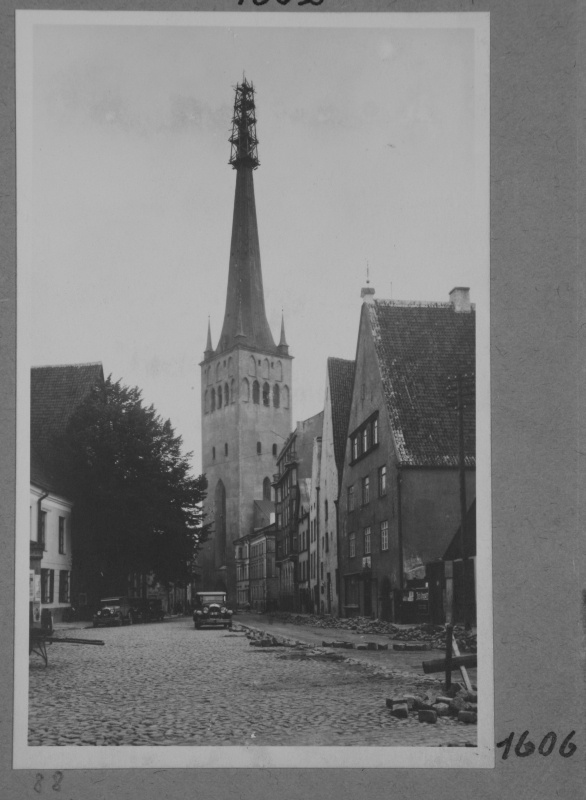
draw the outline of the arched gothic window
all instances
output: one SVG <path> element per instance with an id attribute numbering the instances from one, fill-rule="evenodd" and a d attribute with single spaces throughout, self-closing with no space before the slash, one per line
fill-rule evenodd
<path id="1" fill-rule="evenodd" d="M 228 405 L 230 401 L 230 392 L 229 387 L 227 381 L 224 386 L 224 405 Z"/>
<path id="2" fill-rule="evenodd" d="M 257 454 L 261 455 L 260 454 L 262 453 L 262 446 L 260 441 L 258 441 L 257 444 Z"/>
<path id="3" fill-rule="evenodd" d="M 228 456 L 228 443 L 225 443 L 225 456 Z"/>
<path id="4" fill-rule="evenodd" d="M 250 387 L 248 379 L 244 378 L 241 384 L 241 390 L 240 394 L 241 398 L 244 402 L 249 402 L 250 398 Z"/>
<path id="5" fill-rule="evenodd" d="M 285 385 L 283 388 L 282 397 L 283 403 L 283 407 L 287 409 L 289 408 L 290 396 L 289 388 Z"/>
<path id="6" fill-rule="evenodd" d="M 216 393 L 214 388 L 212 388 L 211 393 L 211 412 L 215 411 L 216 405 Z"/>
<path id="7" fill-rule="evenodd" d="M 265 477 L 263 484 L 263 499 L 271 501 L 271 485 L 269 477 Z"/>
<path id="8" fill-rule="evenodd" d="M 218 362 L 216 366 L 216 381 L 218 381 L 220 379 L 221 375 L 221 362 Z"/>
<path id="9" fill-rule="evenodd" d="M 276 443 L 272 445 L 272 452 L 273 456 L 277 457 L 277 445 Z"/>
<path id="10" fill-rule="evenodd" d="M 260 387 L 259 382 L 255 380 L 253 384 L 253 403 L 258 404 L 259 404 L 260 400 Z"/>
<path id="11" fill-rule="evenodd" d="M 256 362 L 254 356 L 251 355 L 249 359 L 248 374 L 252 376 L 256 376 Z"/>
<path id="12" fill-rule="evenodd" d="M 275 384 L 273 388 L 273 404 L 275 408 L 279 408 L 280 404 L 280 389 L 278 385 L 279 384 Z"/>
<path id="13" fill-rule="evenodd" d="M 231 356 L 230 356 L 228 360 L 228 374 L 230 377 L 233 373 L 233 360 Z"/>
<path id="14" fill-rule="evenodd" d="M 268 359 L 264 358 L 262 365 L 262 377 L 264 378 L 268 378 L 269 376 L 269 363 Z"/>
<path id="15" fill-rule="evenodd" d="M 225 565 L 226 555 L 226 492 L 223 482 L 220 480 L 216 486 L 214 496 L 214 522 L 215 566 L 217 570 Z"/>
<path id="16" fill-rule="evenodd" d="M 275 376 L 276 380 L 281 381 L 282 379 L 282 373 L 283 373 L 281 361 L 277 361 L 275 367 Z"/>
<path id="17" fill-rule="evenodd" d="M 235 402 L 235 381 L 232 377 L 232 379 L 230 383 L 230 402 L 233 403 Z"/>
<path id="18" fill-rule="evenodd" d="M 217 392 L 217 406 L 219 410 L 222 406 L 222 387 L 218 385 Z"/>
<path id="19" fill-rule="evenodd" d="M 269 406 L 270 404 L 270 386 L 268 382 L 263 383 L 263 405 L 265 406 Z"/>
<path id="20" fill-rule="evenodd" d="M 209 410 L 209 393 L 207 389 L 206 388 L 204 395 L 204 413 L 208 414 Z"/>
<path id="21" fill-rule="evenodd" d="M 211 368 L 209 365 L 206 370 L 206 381 L 209 386 L 211 382 Z"/>

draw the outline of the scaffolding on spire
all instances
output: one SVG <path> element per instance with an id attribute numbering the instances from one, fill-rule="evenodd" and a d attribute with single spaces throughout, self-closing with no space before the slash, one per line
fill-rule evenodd
<path id="1" fill-rule="evenodd" d="M 254 86 L 243 77 L 243 81 L 235 87 L 234 113 L 232 120 L 232 132 L 229 140 L 231 144 L 231 153 L 229 162 L 235 169 L 242 165 L 246 165 L 256 169 L 260 164 L 257 151 L 258 140 L 256 136 L 256 117 L 255 113 Z"/>

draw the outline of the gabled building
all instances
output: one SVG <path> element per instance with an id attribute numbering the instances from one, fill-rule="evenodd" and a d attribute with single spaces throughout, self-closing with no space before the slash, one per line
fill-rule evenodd
<path id="1" fill-rule="evenodd" d="M 230 163 L 236 172 L 236 179 L 225 313 L 218 345 L 213 348 L 210 327 L 201 368 L 202 466 L 208 480 L 208 497 L 203 508 L 213 526 L 209 540 L 203 546 L 198 559 L 202 590 L 227 590 L 229 604 L 237 603 L 234 541 L 253 530 L 254 500 L 271 499 L 271 477 L 274 472 L 278 451 L 290 433 L 292 424 L 292 357 L 289 353 L 282 321 L 280 342 L 276 345 L 266 317 L 254 190 L 253 173 L 259 165 L 257 145 L 254 91 L 253 85 L 244 80 L 236 88 L 232 126 Z"/>
<path id="2" fill-rule="evenodd" d="M 277 471 L 273 477 L 273 485 L 275 492 L 276 518 L 276 563 L 279 576 L 279 606 L 281 610 L 300 611 L 298 560 L 300 544 L 300 524 L 309 511 L 311 496 L 311 481 L 314 440 L 321 435 L 323 420 L 323 411 L 316 415 L 297 424 L 296 428 L 286 441 L 277 459 Z"/>
<path id="3" fill-rule="evenodd" d="M 312 502 L 315 520 L 314 524 L 315 534 L 312 538 L 312 553 L 315 561 L 314 604 L 317 612 L 338 615 L 340 586 L 338 558 L 338 501 L 342 477 L 354 380 L 355 361 L 337 358 L 328 358 L 327 367 L 323 429 L 318 463 L 314 466 L 315 472 L 312 482 L 312 498 L 315 489 L 315 498 Z"/>
<path id="4" fill-rule="evenodd" d="M 30 594 L 32 621 L 39 622 L 41 609 L 48 609 L 56 622 L 61 619 L 65 610 L 72 605 L 86 605 L 87 597 L 79 583 L 75 585 L 73 554 L 76 535 L 80 535 L 80 531 L 72 532 L 72 518 L 73 504 L 66 492 L 55 455 L 55 442 L 64 432 L 74 412 L 94 388 L 104 383 L 102 364 L 97 363 L 71 365 L 36 367 L 31 369 L 30 506 L 31 590 Z"/>
<path id="5" fill-rule="evenodd" d="M 400 621 L 413 614 L 415 589 L 426 589 L 426 564 L 442 559 L 461 520 L 459 437 L 458 414 L 449 395 L 450 378 L 457 375 L 473 375 L 475 359 L 475 311 L 466 288 L 454 288 L 447 303 L 430 303 L 375 300 L 372 287 L 363 291 L 354 380 L 339 506 L 340 510 L 339 566 L 341 579 L 341 609 L 343 614 L 373 616 Z M 463 430 L 465 489 L 468 505 L 475 498 L 475 415 L 473 401 L 465 407 Z M 419 602 L 416 617 L 428 619 L 432 611 Z"/>

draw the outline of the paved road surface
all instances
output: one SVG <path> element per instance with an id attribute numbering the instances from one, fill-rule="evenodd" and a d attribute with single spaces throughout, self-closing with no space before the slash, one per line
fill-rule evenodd
<path id="1" fill-rule="evenodd" d="M 436 725 L 421 724 L 412 719 L 401 721 L 391 718 L 384 699 L 399 691 L 416 690 L 421 677 L 400 675 L 391 678 L 379 674 L 368 664 L 349 664 L 339 660 L 308 657 L 302 649 L 252 647 L 243 633 L 218 629 L 195 630 L 189 617 L 167 622 L 127 627 L 63 631 L 63 635 L 104 639 L 105 647 L 52 644 L 49 648 L 49 665 L 46 669 L 37 656 L 30 657 L 29 743 L 33 745 L 391 745 L 405 746 L 476 743 L 476 727 L 441 718 Z"/>

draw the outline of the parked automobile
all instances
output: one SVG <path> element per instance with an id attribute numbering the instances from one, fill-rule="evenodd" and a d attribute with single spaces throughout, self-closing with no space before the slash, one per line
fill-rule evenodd
<path id="1" fill-rule="evenodd" d="M 118 596 L 100 599 L 100 608 L 93 616 L 93 627 L 98 627 L 101 625 L 113 625 L 134 624 L 136 612 L 133 609 L 132 604 L 129 598 L 125 596 Z"/>
<path id="2" fill-rule="evenodd" d="M 157 598 L 151 598 L 145 599 L 135 598 L 131 600 L 133 617 L 135 622 L 142 622 L 161 621 L 165 615 L 162 604 L 162 600 Z"/>
<path id="3" fill-rule="evenodd" d="M 214 592 L 197 592 L 195 596 L 195 609 L 193 613 L 194 626 L 197 630 L 205 625 L 219 625 L 227 628 L 231 628 L 233 611 L 229 609 L 226 604 L 226 593 L 221 591 Z"/>

